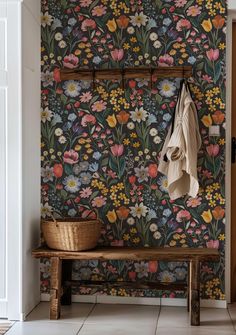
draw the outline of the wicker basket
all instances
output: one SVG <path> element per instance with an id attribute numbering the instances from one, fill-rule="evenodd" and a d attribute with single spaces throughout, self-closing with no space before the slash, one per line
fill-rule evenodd
<path id="1" fill-rule="evenodd" d="M 60 219 L 58 220 L 42 221 L 42 230 L 44 238 L 48 247 L 52 249 L 67 251 L 77 251 L 88 250 L 96 247 L 99 238 L 101 233 L 101 221 L 97 219 L 96 220 L 86 219 Z"/>

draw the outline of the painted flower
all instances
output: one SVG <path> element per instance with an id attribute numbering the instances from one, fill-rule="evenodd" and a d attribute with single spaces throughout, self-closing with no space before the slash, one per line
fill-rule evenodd
<path id="1" fill-rule="evenodd" d="M 187 0 L 175 0 L 175 6 L 178 8 L 184 7 L 187 3 Z"/>
<path id="2" fill-rule="evenodd" d="M 106 15 L 106 7 L 102 5 L 98 5 L 94 7 L 92 11 L 92 15 L 95 16 L 99 17 L 104 15 L 105 13 Z"/>
<path id="3" fill-rule="evenodd" d="M 78 177 L 75 177 L 74 175 L 70 175 L 64 179 L 63 182 L 63 183 L 65 186 L 66 191 L 70 192 L 71 193 L 76 193 L 78 191 L 81 184 Z"/>
<path id="4" fill-rule="evenodd" d="M 165 97 L 172 97 L 175 93 L 176 88 L 174 84 L 174 83 L 167 79 L 166 79 L 162 81 L 161 81 L 158 86 L 159 90 L 160 90 L 160 94 L 164 96 Z"/>
<path id="5" fill-rule="evenodd" d="M 44 169 L 42 166 L 41 171 L 41 175 L 43 179 L 43 182 L 46 183 L 50 181 L 53 181 L 53 168 L 51 168 L 48 166 L 47 165 Z"/>
<path id="6" fill-rule="evenodd" d="M 159 57 L 158 61 L 158 65 L 161 66 L 172 66 L 174 62 L 174 58 L 171 56 L 167 54 L 164 55 Z"/>
<path id="7" fill-rule="evenodd" d="M 109 115 L 106 119 L 107 123 L 108 123 L 109 127 L 113 128 L 116 127 L 117 121 L 115 115 L 116 114 L 111 114 L 113 115 Z"/>
<path id="8" fill-rule="evenodd" d="M 119 28 L 124 29 L 126 29 L 128 26 L 129 22 L 129 18 L 127 16 L 123 15 L 122 15 L 117 19 L 116 20 L 117 24 Z"/>
<path id="9" fill-rule="evenodd" d="M 224 19 L 221 15 L 217 15 L 212 21 L 213 24 L 216 29 L 220 29 L 224 26 L 225 22 L 225 17 Z"/>
<path id="10" fill-rule="evenodd" d="M 157 224 L 153 223 L 152 223 L 149 228 L 151 232 L 153 232 L 157 231 L 158 227 Z"/>
<path id="11" fill-rule="evenodd" d="M 219 240 L 211 240 L 207 242 L 206 243 L 207 248 L 210 248 L 219 249 Z"/>
<path id="12" fill-rule="evenodd" d="M 128 216 L 130 212 L 129 208 L 125 207 L 126 206 L 123 206 L 119 207 L 116 211 L 116 213 L 119 219 L 122 220 L 126 219 Z"/>
<path id="13" fill-rule="evenodd" d="M 52 206 L 49 205 L 47 201 L 43 206 L 41 203 L 41 214 L 42 218 L 51 217 L 53 210 Z"/>
<path id="14" fill-rule="evenodd" d="M 41 74 L 41 79 L 43 84 L 43 88 L 44 87 L 52 86 L 53 84 L 54 76 L 54 72 L 51 72 L 47 70 L 48 71 L 46 71 Z"/>
<path id="15" fill-rule="evenodd" d="M 212 215 L 210 209 L 208 210 L 203 212 L 201 216 L 206 223 L 211 223 L 212 221 Z"/>
<path id="16" fill-rule="evenodd" d="M 65 90 L 65 94 L 70 97 L 76 97 L 78 96 L 81 89 L 81 87 L 78 82 L 73 80 L 68 80 L 70 81 L 66 81 L 63 86 L 64 90 Z"/>
<path id="17" fill-rule="evenodd" d="M 90 114 L 87 114 L 83 116 L 81 120 L 81 124 L 84 128 L 85 127 L 91 124 L 92 125 L 93 125 L 96 123 L 96 119 L 95 116 L 94 116 Z"/>
<path id="18" fill-rule="evenodd" d="M 213 113 L 212 118 L 215 124 L 219 124 L 218 125 L 223 123 L 225 119 L 225 116 L 223 112 L 222 114 L 222 112 L 218 110 L 219 111 L 214 112 L 214 115 Z"/>
<path id="19" fill-rule="evenodd" d="M 83 92 L 80 97 L 80 101 L 83 103 L 87 103 L 92 99 L 92 95 L 91 92 L 87 91 L 89 92 Z"/>
<path id="20" fill-rule="evenodd" d="M 92 206 L 95 207 L 99 208 L 105 205 L 106 203 L 106 198 L 102 196 L 99 196 L 95 197 L 92 201 Z"/>
<path id="21" fill-rule="evenodd" d="M 126 124 L 128 122 L 130 115 L 130 114 L 125 111 L 122 111 L 118 113 L 116 117 L 119 123 L 122 124 Z"/>
<path id="22" fill-rule="evenodd" d="M 88 18 L 84 20 L 83 19 L 81 26 L 81 30 L 83 31 L 94 30 L 96 27 L 96 22 L 92 19 L 88 19 Z"/>
<path id="23" fill-rule="evenodd" d="M 162 192 L 166 192 L 168 191 L 167 186 L 168 188 L 168 181 L 166 177 L 167 176 L 162 176 L 162 178 L 161 176 L 157 182 L 160 187 L 160 189 Z"/>
<path id="24" fill-rule="evenodd" d="M 158 231 L 156 231 L 156 233 L 155 231 L 153 235 L 154 239 L 156 239 L 157 240 L 161 238 L 161 233 Z"/>
<path id="25" fill-rule="evenodd" d="M 63 161 L 66 163 L 71 165 L 76 163 L 78 162 L 78 158 L 79 158 L 78 154 L 75 150 L 71 149 L 72 150 L 66 151 L 64 152 Z"/>
<path id="26" fill-rule="evenodd" d="M 80 6 L 83 7 L 88 7 L 92 4 L 93 0 L 80 0 Z"/>
<path id="27" fill-rule="evenodd" d="M 218 155 L 219 151 L 219 145 L 217 144 L 210 144 L 210 145 L 206 147 L 207 152 L 209 156 L 214 157 Z"/>
<path id="28" fill-rule="evenodd" d="M 131 117 L 132 121 L 140 123 L 141 121 L 145 121 L 146 120 L 148 116 L 148 112 L 142 107 L 138 108 L 135 108 L 135 111 L 131 111 Z"/>
<path id="29" fill-rule="evenodd" d="M 195 6 L 190 6 L 187 11 L 187 15 L 190 16 L 195 17 L 201 14 L 201 8 L 197 5 L 193 5 Z"/>
<path id="30" fill-rule="evenodd" d="M 151 178 L 156 178 L 158 173 L 158 169 L 157 164 L 153 163 L 154 164 L 149 164 L 148 169 L 148 173 Z"/>
<path id="31" fill-rule="evenodd" d="M 148 264 L 148 269 L 149 273 L 156 273 L 158 269 L 158 262 L 156 261 L 149 261 Z"/>
<path id="32" fill-rule="evenodd" d="M 225 210 L 220 206 L 218 206 L 213 209 L 215 210 L 212 210 L 213 217 L 217 220 L 221 220 L 224 216 L 225 214 Z"/>
<path id="33" fill-rule="evenodd" d="M 77 58 L 74 54 L 70 54 L 70 55 L 64 57 L 63 64 L 63 66 L 67 68 L 72 69 L 77 67 L 79 62 L 78 57 Z"/>
<path id="34" fill-rule="evenodd" d="M 177 31 L 182 31 L 186 29 L 186 30 L 190 29 L 192 25 L 191 26 L 191 22 L 187 19 L 182 19 L 178 20 L 176 27 Z"/>
<path id="35" fill-rule="evenodd" d="M 210 61 L 216 61 L 219 57 L 219 49 L 210 49 L 210 50 L 206 52 L 207 56 Z"/>
<path id="36" fill-rule="evenodd" d="M 138 182 L 141 183 L 145 181 L 148 181 L 148 176 L 149 172 L 148 167 L 141 166 L 140 168 L 138 167 L 137 167 L 134 169 L 136 177 L 138 178 Z"/>
<path id="37" fill-rule="evenodd" d="M 170 272 L 166 270 L 162 272 L 159 275 L 159 279 L 161 282 L 168 283 L 175 282 L 176 280 L 176 279 L 173 273 Z"/>
<path id="38" fill-rule="evenodd" d="M 147 215 L 148 211 L 148 207 L 143 204 L 143 202 L 139 204 L 136 203 L 135 206 L 131 207 L 130 208 L 130 212 L 133 217 L 139 217 L 137 218 L 145 217 Z"/>
<path id="39" fill-rule="evenodd" d="M 80 192 L 80 197 L 83 198 L 88 198 L 90 197 L 92 193 L 92 189 L 89 187 L 85 187 L 87 188 L 83 188 Z"/>
<path id="40" fill-rule="evenodd" d="M 43 14 L 42 12 L 41 17 L 41 25 L 45 28 L 47 26 L 51 26 L 51 25 L 53 21 L 53 17 L 47 12 L 46 12 Z"/>
<path id="41" fill-rule="evenodd" d="M 187 206 L 190 207 L 194 208 L 199 206 L 200 205 L 201 205 L 202 198 L 200 197 L 196 198 L 189 198 L 187 201 Z"/>
<path id="42" fill-rule="evenodd" d="M 124 151 L 124 147 L 123 144 L 116 144 L 112 146 L 111 145 L 111 150 L 112 154 L 116 157 L 118 157 L 122 155 Z"/>
<path id="43" fill-rule="evenodd" d="M 206 115 L 204 115 L 201 120 L 202 120 L 203 123 L 205 127 L 210 127 L 212 124 L 212 118 L 210 114 Z"/>
<path id="44" fill-rule="evenodd" d="M 111 210 L 113 211 L 108 211 L 106 216 L 109 222 L 111 223 L 115 223 L 117 219 L 117 216 L 115 210 Z"/>
<path id="45" fill-rule="evenodd" d="M 62 164 L 58 163 L 60 164 L 54 164 L 53 168 L 53 172 L 55 177 L 58 178 L 62 177 L 63 173 L 63 168 Z"/>
<path id="46" fill-rule="evenodd" d="M 206 32 L 210 32 L 212 29 L 212 25 L 210 17 L 209 19 L 205 20 L 203 20 L 202 24 L 201 24 L 203 28 Z"/>
<path id="47" fill-rule="evenodd" d="M 111 32 L 115 32 L 117 28 L 117 25 L 115 19 L 110 19 L 112 20 L 108 20 L 106 25 L 109 31 Z"/>
<path id="48" fill-rule="evenodd" d="M 189 211 L 185 210 L 181 210 L 177 213 L 176 218 L 177 222 L 182 222 L 189 221 L 191 219 L 191 215 Z"/>
<path id="49" fill-rule="evenodd" d="M 101 112 L 105 110 L 107 105 L 107 103 L 102 100 L 101 100 L 94 102 L 92 106 L 92 111 L 95 112 Z"/>
<path id="50" fill-rule="evenodd" d="M 80 178 L 81 184 L 86 185 L 88 185 L 90 182 L 92 177 L 90 173 L 88 172 L 83 172 L 80 174 Z"/>
<path id="51" fill-rule="evenodd" d="M 123 59 L 124 55 L 124 50 L 122 49 L 113 49 L 115 50 L 111 51 L 111 55 L 113 60 L 115 61 L 119 61 Z"/>
<path id="52" fill-rule="evenodd" d="M 145 26 L 148 20 L 148 18 L 143 12 L 137 13 L 136 11 L 135 15 L 130 17 L 130 21 L 133 26 L 142 27 L 140 26 Z"/>
<path id="53" fill-rule="evenodd" d="M 47 106 L 45 109 L 41 109 L 41 120 L 44 124 L 47 121 L 51 121 L 52 116 L 53 118 L 54 113 L 50 110 L 49 109 Z"/>

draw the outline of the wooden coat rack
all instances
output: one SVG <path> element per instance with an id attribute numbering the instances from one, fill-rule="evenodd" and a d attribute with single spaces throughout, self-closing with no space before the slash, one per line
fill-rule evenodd
<path id="1" fill-rule="evenodd" d="M 71 69 L 60 69 L 60 81 L 69 80 L 93 80 L 91 81 L 100 80 L 122 80 L 123 83 L 125 79 L 130 79 L 141 78 L 143 79 L 148 78 L 152 81 L 153 78 L 168 78 L 166 77 L 175 78 L 188 78 L 192 76 L 192 66 L 173 66 L 169 67 L 129 67 L 121 69 L 120 68 L 102 69 L 83 69 L 79 68 Z"/>

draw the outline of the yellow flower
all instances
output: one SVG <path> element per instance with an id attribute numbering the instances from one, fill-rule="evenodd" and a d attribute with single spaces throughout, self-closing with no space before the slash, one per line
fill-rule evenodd
<path id="1" fill-rule="evenodd" d="M 108 211 L 107 215 L 106 215 L 110 223 L 112 223 L 116 222 L 117 218 L 117 216 L 115 210 L 111 210 L 113 211 Z"/>
<path id="2" fill-rule="evenodd" d="M 203 20 L 202 24 L 201 24 L 203 28 L 206 32 L 210 32 L 212 29 L 212 24 L 210 19 L 206 20 Z"/>
<path id="3" fill-rule="evenodd" d="M 201 119 L 204 125 L 204 126 L 209 127 L 212 125 L 212 119 L 210 114 L 203 116 L 202 119 Z"/>
<path id="4" fill-rule="evenodd" d="M 207 223 L 210 223 L 212 220 L 212 215 L 210 210 L 206 211 L 204 211 L 201 216 L 202 216 L 203 220 Z"/>
<path id="5" fill-rule="evenodd" d="M 112 20 L 108 20 L 107 24 L 105 25 L 107 26 L 109 31 L 111 32 L 115 32 L 117 28 L 117 25 L 115 19 L 113 18 Z"/>
<path id="6" fill-rule="evenodd" d="M 224 241 L 225 239 L 225 234 L 220 234 L 218 238 L 220 241 Z"/>
<path id="7" fill-rule="evenodd" d="M 114 114 L 111 115 L 106 118 L 106 120 L 107 122 L 110 127 L 113 128 L 116 126 L 117 122 L 116 118 Z"/>

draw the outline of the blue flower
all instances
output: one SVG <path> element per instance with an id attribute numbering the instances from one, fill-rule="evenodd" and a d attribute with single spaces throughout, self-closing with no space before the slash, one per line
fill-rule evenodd
<path id="1" fill-rule="evenodd" d="M 196 62 L 196 58 L 193 56 L 192 56 L 188 58 L 188 62 L 191 64 L 194 64 Z"/>
<path id="2" fill-rule="evenodd" d="M 147 125 L 151 125 L 152 123 L 156 123 L 157 121 L 157 119 L 155 115 L 153 114 L 149 114 L 147 121 Z"/>
<path id="3" fill-rule="evenodd" d="M 89 166 L 89 171 L 94 172 L 98 171 L 99 166 L 97 162 L 93 162 L 95 163 L 91 163 Z"/>
<path id="4" fill-rule="evenodd" d="M 163 24 L 166 26 L 169 26 L 171 23 L 172 22 L 170 18 L 166 18 L 163 20 Z"/>
<path id="5" fill-rule="evenodd" d="M 68 212 L 68 215 L 71 217 L 75 217 L 75 216 L 77 213 L 78 212 L 74 209 L 70 209 Z"/>
<path id="6" fill-rule="evenodd" d="M 147 27 L 147 30 L 151 30 L 149 29 L 157 27 L 157 25 L 156 20 L 155 20 L 152 18 L 150 18 L 146 27 Z"/>
<path id="7" fill-rule="evenodd" d="M 187 272 L 185 268 L 183 267 L 179 268 L 181 267 L 175 269 L 175 275 L 177 280 L 181 280 L 182 281 L 186 278 Z"/>
<path id="8" fill-rule="evenodd" d="M 82 161 L 79 163 L 79 167 L 81 171 L 87 171 L 89 167 L 89 165 L 88 161 Z"/>
<path id="9" fill-rule="evenodd" d="M 71 113 L 70 115 L 69 113 L 68 120 L 69 120 L 73 122 L 77 117 L 75 113 Z"/>
<path id="10" fill-rule="evenodd" d="M 99 160 L 101 157 L 102 156 L 100 152 L 97 151 L 93 153 L 93 158 L 97 160 Z"/>
<path id="11" fill-rule="evenodd" d="M 156 210 L 150 209 L 146 218 L 148 222 L 149 221 L 153 219 L 157 218 L 157 213 L 154 211 Z"/>
<path id="12" fill-rule="evenodd" d="M 61 28 L 62 27 L 62 23 L 61 20 L 60 20 L 57 18 L 55 18 L 51 27 L 52 30 L 56 30 L 57 28 Z"/>
<path id="13" fill-rule="evenodd" d="M 164 216 L 169 217 L 172 213 L 172 211 L 168 208 L 164 210 L 163 213 Z"/>
<path id="14" fill-rule="evenodd" d="M 62 119 L 60 115 L 58 114 L 54 114 L 52 122 L 52 126 L 56 125 L 58 123 L 62 123 Z"/>
<path id="15" fill-rule="evenodd" d="M 71 129 L 72 125 L 72 123 L 70 122 L 66 122 L 63 126 L 63 131 L 69 131 L 67 130 Z"/>
<path id="16" fill-rule="evenodd" d="M 82 185 L 81 184 L 78 178 L 72 175 L 71 175 L 67 177 L 63 180 L 63 184 L 65 185 L 65 190 L 71 193 L 75 193 L 80 189 L 78 188 Z"/>
<path id="17" fill-rule="evenodd" d="M 90 173 L 86 172 L 82 172 L 80 175 L 80 180 L 83 185 L 88 185 L 90 182 L 92 177 Z"/>
<path id="18" fill-rule="evenodd" d="M 95 56 L 93 59 L 93 63 L 95 64 L 99 64 L 102 60 L 99 56 Z"/>
<path id="19" fill-rule="evenodd" d="M 68 23 L 70 26 L 74 26 L 77 22 L 78 21 L 74 18 L 70 18 L 68 21 Z"/>
<path id="20" fill-rule="evenodd" d="M 166 113 L 165 115 L 164 113 L 163 120 L 167 122 L 170 121 L 171 117 L 172 116 L 168 113 Z"/>

